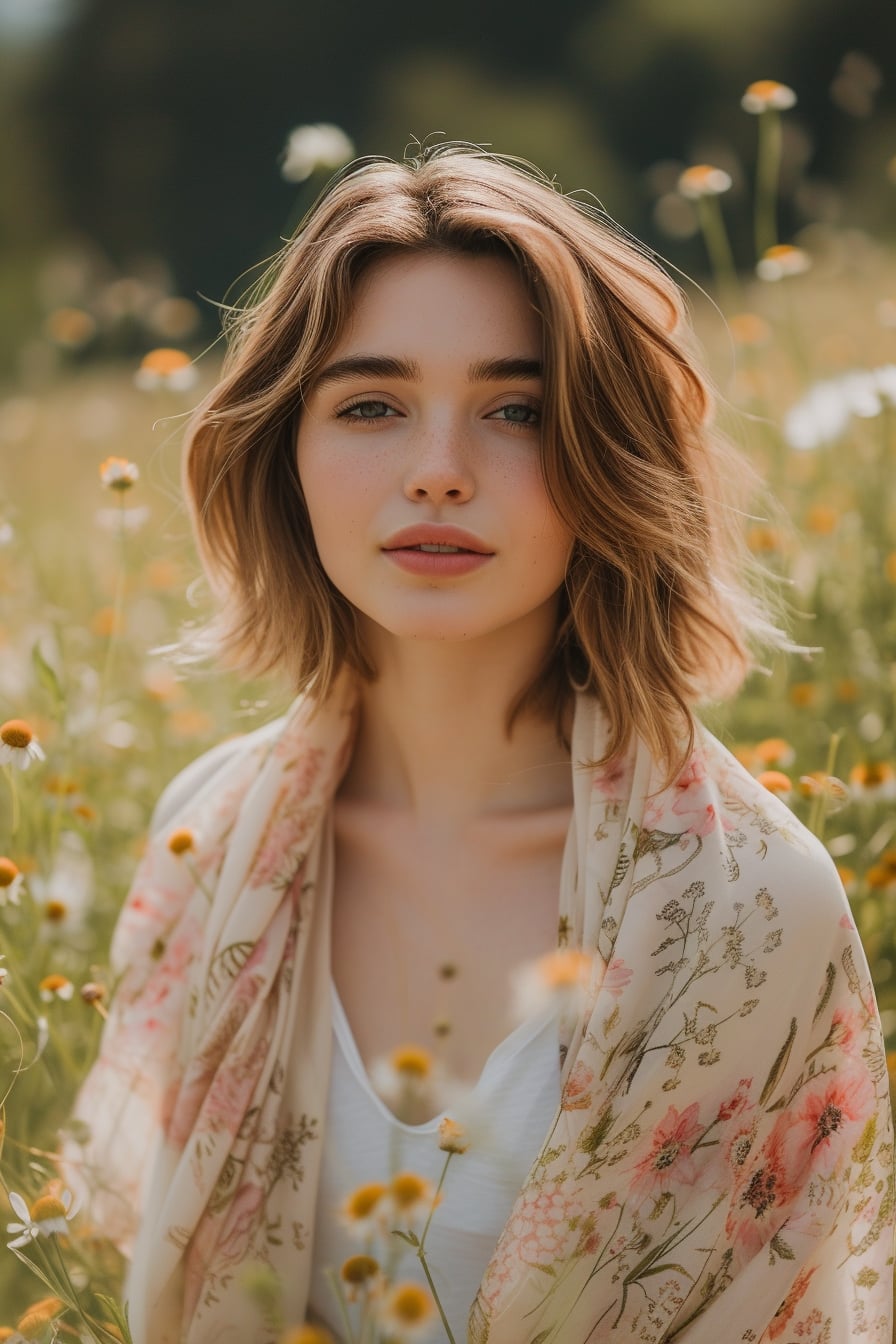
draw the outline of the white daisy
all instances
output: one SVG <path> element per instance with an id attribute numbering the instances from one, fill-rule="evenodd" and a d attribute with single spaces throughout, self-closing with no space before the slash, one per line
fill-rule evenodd
<path id="1" fill-rule="evenodd" d="M 0 725 L 0 764 L 13 765 L 21 770 L 28 770 L 33 760 L 45 760 L 45 755 L 28 723 L 23 720 L 13 719 Z"/>

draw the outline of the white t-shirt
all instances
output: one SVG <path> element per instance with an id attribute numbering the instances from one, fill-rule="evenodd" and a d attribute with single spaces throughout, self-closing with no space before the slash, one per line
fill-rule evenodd
<path id="1" fill-rule="evenodd" d="M 466 1340 L 468 1314 L 488 1262 L 520 1188 L 539 1153 L 558 1108 L 560 1096 L 559 1038 L 555 1014 L 547 1009 L 509 1034 L 490 1055 L 472 1095 L 477 1134 L 488 1133 L 464 1153 L 453 1158 L 426 1241 L 428 1265 L 456 1340 Z M 334 984 L 332 988 L 334 1049 L 316 1216 L 310 1308 L 340 1338 L 340 1313 L 324 1269 L 338 1269 L 348 1257 L 364 1250 L 339 1222 L 338 1211 L 348 1194 L 368 1182 L 388 1180 L 392 1170 L 410 1170 L 437 1183 L 446 1155 L 438 1148 L 437 1131 L 444 1112 L 423 1125 L 410 1126 L 397 1120 L 372 1088 Z M 423 1270 L 413 1250 L 394 1238 L 403 1253 L 394 1279 L 426 1283 Z"/>

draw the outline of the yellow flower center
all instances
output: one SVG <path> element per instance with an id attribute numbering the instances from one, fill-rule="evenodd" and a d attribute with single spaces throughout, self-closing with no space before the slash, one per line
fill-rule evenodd
<path id="1" fill-rule="evenodd" d="M 340 1271 L 343 1281 L 352 1285 L 359 1285 L 371 1278 L 378 1272 L 380 1267 L 378 1261 L 371 1256 L 360 1254 L 351 1257 L 344 1262 Z"/>
<path id="2" fill-rule="evenodd" d="M 280 1337 L 277 1344 L 335 1344 L 334 1338 L 329 1331 L 323 1328 L 311 1325 L 305 1325 L 285 1331 Z"/>
<path id="3" fill-rule="evenodd" d="M 42 1299 L 32 1305 L 19 1320 L 17 1324 L 18 1332 L 27 1337 L 35 1334 L 45 1325 L 54 1319 L 65 1307 L 65 1303 L 56 1296 Z"/>
<path id="4" fill-rule="evenodd" d="M 60 923 L 64 921 L 68 913 L 68 908 L 64 901 L 57 899 L 51 899 L 47 901 L 44 910 L 44 916 L 49 923 Z"/>
<path id="5" fill-rule="evenodd" d="M 467 1151 L 469 1144 L 466 1130 L 461 1124 L 446 1116 L 441 1122 L 438 1129 L 439 1143 L 439 1148 L 443 1151 L 455 1154 L 461 1154 Z"/>
<path id="6" fill-rule="evenodd" d="M 185 352 L 175 348 L 157 348 L 147 353 L 141 361 L 141 368 L 161 376 L 166 376 L 185 368 L 191 364 L 191 358 Z"/>
<path id="7" fill-rule="evenodd" d="M 427 1319 L 432 1313 L 432 1302 L 430 1296 L 425 1289 L 418 1285 L 409 1283 L 396 1287 L 391 1300 L 391 1312 L 397 1322 L 404 1326 L 415 1325 Z"/>
<path id="8" fill-rule="evenodd" d="M 64 976 L 58 973 L 52 973 L 40 980 L 39 989 L 41 992 L 52 993 L 57 993 L 70 985 L 70 981 Z"/>
<path id="9" fill-rule="evenodd" d="M 578 950 L 559 950 L 543 958 L 540 964 L 541 974 L 545 985 L 551 989 L 561 990 L 585 983 L 588 978 L 593 960 L 586 952 Z"/>
<path id="10" fill-rule="evenodd" d="M 370 1183 L 355 1190 L 349 1197 L 346 1204 L 347 1215 L 351 1218 L 360 1220 L 369 1217 L 386 1192 L 386 1186 L 381 1183 Z"/>
<path id="11" fill-rule="evenodd" d="M 0 857 L 0 888 L 10 887 L 19 874 L 19 870 L 16 864 L 11 860 L 5 857 Z"/>
<path id="12" fill-rule="evenodd" d="M 31 1209 L 31 1217 L 34 1222 L 41 1222 L 66 1217 L 66 1208 L 58 1198 L 48 1195 L 37 1199 Z"/>
<path id="13" fill-rule="evenodd" d="M 391 1055 L 391 1062 L 393 1067 L 398 1073 L 417 1080 L 425 1078 L 432 1072 L 432 1057 L 425 1048 L 412 1045 L 407 1045 L 396 1048 Z"/>
<path id="14" fill-rule="evenodd" d="M 6 722 L 0 726 L 0 740 L 9 747 L 22 749 L 27 747 L 33 739 L 33 733 L 30 727 L 25 721 L 15 719 Z"/>
<path id="15" fill-rule="evenodd" d="M 167 843 L 168 848 L 172 854 L 179 856 L 194 849 L 194 834 L 189 828 L 178 828 L 169 835 Z"/>
<path id="16" fill-rule="evenodd" d="M 393 1179 L 390 1190 L 394 1202 L 398 1208 L 405 1209 L 412 1206 L 423 1198 L 428 1192 L 428 1183 L 416 1173 L 404 1172 L 396 1175 Z"/>

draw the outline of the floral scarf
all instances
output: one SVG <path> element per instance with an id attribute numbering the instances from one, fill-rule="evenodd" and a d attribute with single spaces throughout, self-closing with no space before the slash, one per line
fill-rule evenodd
<path id="1" fill-rule="evenodd" d="M 581 765 L 601 756 L 607 727 L 594 699 L 578 697 L 573 731 L 574 803 L 559 892 L 560 944 L 593 952 L 593 976 L 582 1017 L 565 1025 L 561 1105 L 498 1242 L 470 1315 L 471 1344 L 584 1344 L 619 1338 L 701 1344 L 738 1341 L 890 1344 L 894 1216 L 892 1122 L 880 1022 L 865 959 L 836 870 L 823 847 L 702 728 L 682 775 L 668 788 L 642 743 L 611 770 Z M 301 1322 L 306 1305 L 330 1058 L 331 802 L 352 750 L 356 693 L 345 675 L 325 704 L 300 699 L 283 720 L 218 748 L 179 776 L 157 809 L 160 822 L 119 920 L 112 959 L 122 976 L 98 1058 L 76 1108 L 93 1135 L 68 1161 L 93 1189 L 93 1217 L 132 1257 L 128 1294 L 135 1344 L 269 1344 L 274 1335 L 247 1300 L 241 1271 L 259 1262 L 279 1274 L 291 1320 Z M 184 828 L 179 856 L 168 845 L 173 827 Z"/>

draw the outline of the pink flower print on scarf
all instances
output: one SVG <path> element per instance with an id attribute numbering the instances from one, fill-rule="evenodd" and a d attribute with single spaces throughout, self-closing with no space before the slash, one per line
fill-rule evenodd
<path id="1" fill-rule="evenodd" d="M 241 1186 L 225 1209 L 218 1216 L 207 1216 L 201 1221 L 188 1251 L 185 1269 L 185 1310 L 188 1317 L 193 1314 L 211 1272 L 217 1275 L 237 1267 L 243 1262 L 265 1200 L 265 1192 L 260 1186 L 250 1183 Z"/>
<path id="2" fill-rule="evenodd" d="M 518 1278 L 520 1262 L 544 1269 L 562 1261 L 570 1245 L 577 1241 L 576 1225 L 586 1209 L 578 1187 L 570 1189 L 567 1184 L 557 1181 L 523 1189 L 501 1236 L 496 1253 L 488 1269 L 483 1286 L 483 1296 L 494 1310 L 498 1310 Z"/>
<path id="3" fill-rule="evenodd" d="M 668 830 L 673 816 L 682 823 L 681 833 L 704 838 L 711 833 L 721 824 L 724 830 L 731 830 L 732 826 L 728 818 L 720 818 L 716 805 L 709 795 L 707 766 L 705 753 L 698 748 L 692 754 L 681 773 L 670 788 L 648 799 L 645 805 L 643 825 L 648 830 L 657 828 Z"/>
<path id="4" fill-rule="evenodd" d="M 725 1229 L 726 1237 L 735 1250 L 736 1263 L 742 1264 L 757 1254 L 783 1226 L 793 1205 L 798 1189 L 788 1165 L 783 1143 L 783 1133 L 780 1121 L 754 1158 L 752 1151 L 744 1162 L 736 1181 Z"/>
<path id="5" fill-rule="evenodd" d="M 319 749 L 309 749 L 294 765 L 280 791 L 250 869 L 250 885 L 256 889 L 267 885 L 286 886 L 293 878 L 304 857 L 303 846 L 316 829 L 321 808 L 310 806 L 307 802 L 324 761 L 324 753 Z"/>
<path id="6" fill-rule="evenodd" d="M 816 1077 L 805 1088 L 791 1111 L 782 1115 L 779 1122 L 791 1169 L 808 1168 L 826 1177 L 832 1174 L 859 1137 L 873 1104 L 874 1088 L 865 1070 L 861 1067 L 845 1068 Z"/>
<path id="7" fill-rule="evenodd" d="M 561 1108 L 566 1111 L 591 1108 L 592 1103 L 592 1096 L 590 1090 L 595 1078 L 595 1072 L 580 1059 L 575 1065 L 565 1085 L 561 1101 Z"/>
<path id="8" fill-rule="evenodd" d="M 666 1114 L 653 1131 L 646 1151 L 629 1170 L 633 1172 L 630 1187 L 631 1195 L 636 1202 L 643 1203 L 664 1194 L 673 1187 L 680 1186 L 696 1187 L 698 1179 L 698 1166 L 692 1155 L 693 1146 L 706 1130 L 699 1117 L 699 1103 L 695 1102 L 680 1113 L 675 1106 L 670 1106 Z"/>
<path id="9" fill-rule="evenodd" d="M 813 1277 L 818 1266 L 802 1270 L 797 1276 L 787 1297 L 768 1326 L 765 1337 L 770 1341 L 776 1340 L 783 1334 L 792 1318 L 799 1303 L 805 1294 Z"/>

